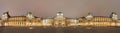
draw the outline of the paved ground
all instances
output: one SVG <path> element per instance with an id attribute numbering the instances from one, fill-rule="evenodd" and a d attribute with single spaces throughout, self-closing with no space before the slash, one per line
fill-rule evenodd
<path id="1" fill-rule="evenodd" d="M 32 28 L 28 27 L 0 27 L 0 33 L 120 33 L 120 27 L 88 27 L 78 26 L 76 27 L 30 27 Z"/>

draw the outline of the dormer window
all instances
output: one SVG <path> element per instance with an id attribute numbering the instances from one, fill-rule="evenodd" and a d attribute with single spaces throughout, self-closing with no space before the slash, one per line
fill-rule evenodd
<path id="1" fill-rule="evenodd" d="M 87 14 L 89 15 L 85 18 L 88 20 L 91 20 L 93 17 L 94 16 L 90 13 Z"/>
<path id="2" fill-rule="evenodd" d="M 5 12 L 2 16 L 2 20 L 7 20 L 9 16 L 8 12 Z"/>
<path id="3" fill-rule="evenodd" d="M 112 14 L 112 19 L 114 20 L 118 20 L 118 16 L 114 11 Z"/>
<path id="4" fill-rule="evenodd" d="M 65 19 L 65 17 L 64 17 L 62 12 L 58 12 L 56 17 L 55 18 L 55 19 L 60 20 Z"/>
<path id="5" fill-rule="evenodd" d="M 30 19 L 33 19 L 34 17 L 31 12 L 29 12 L 26 17 Z"/>
<path id="6" fill-rule="evenodd" d="M 63 16 L 63 13 L 62 12 L 58 12 L 57 15 L 58 16 Z"/>

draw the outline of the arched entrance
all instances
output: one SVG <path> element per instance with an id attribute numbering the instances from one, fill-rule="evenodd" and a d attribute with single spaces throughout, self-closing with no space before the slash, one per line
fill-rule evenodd
<path id="1" fill-rule="evenodd" d="M 66 26 L 66 22 L 63 20 L 57 20 L 59 21 L 54 21 L 54 26 L 59 27 L 65 27 Z"/>

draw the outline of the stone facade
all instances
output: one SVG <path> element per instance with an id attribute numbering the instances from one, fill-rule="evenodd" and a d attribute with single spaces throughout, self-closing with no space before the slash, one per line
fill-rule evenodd
<path id="1" fill-rule="evenodd" d="M 7 12 L 3 14 L 1 19 L 0 22 L 0 26 L 53 26 L 60 27 L 73 26 L 120 26 L 120 20 L 118 18 L 117 14 L 113 13 L 112 16 L 114 17 L 110 18 L 112 17 L 100 16 L 94 16 L 90 13 L 87 15 L 89 16 L 77 18 L 68 18 L 64 17 L 64 16 L 62 12 L 58 12 L 56 16 L 51 18 L 41 18 L 35 17 L 32 15 L 33 14 L 29 12 L 26 16 L 8 16 L 9 14 Z"/>

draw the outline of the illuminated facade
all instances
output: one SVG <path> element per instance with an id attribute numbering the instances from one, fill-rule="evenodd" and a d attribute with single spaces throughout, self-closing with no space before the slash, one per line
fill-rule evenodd
<path id="1" fill-rule="evenodd" d="M 110 17 L 102 16 L 93 16 L 89 13 L 87 17 L 85 17 L 81 18 L 81 19 L 82 23 L 81 21 L 80 25 L 85 26 L 120 26 L 120 20 L 119 22 L 117 14 L 113 12 Z"/>
<path id="2" fill-rule="evenodd" d="M 90 13 L 87 15 L 89 16 L 77 18 L 67 18 L 63 16 L 65 15 L 61 12 L 58 12 L 56 16 L 51 18 L 38 18 L 34 16 L 33 16 L 31 12 L 27 12 L 29 13 L 25 16 L 10 16 L 8 12 L 5 12 L 2 16 L 1 20 L 0 21 L 0 26 L 51 26 L 60 27 L 73 26 L 120 26 L 120 20 L 118 19 L 118 15 L 117 14 L 113 12 L 110 17 L 102 16 L 94 16 Z"/>

